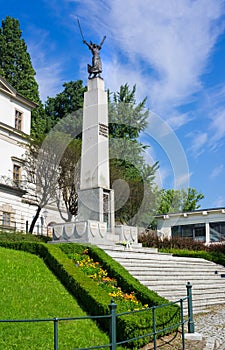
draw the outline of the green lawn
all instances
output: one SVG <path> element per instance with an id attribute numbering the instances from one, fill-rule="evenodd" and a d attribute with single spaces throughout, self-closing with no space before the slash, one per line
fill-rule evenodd
<path id="1" fill-rule="evenodd" d="M 84 316 L 85 312 L 81 309 L 76 301 L 67 291 L 49 270 L 44 263 L 39 257 L 25 252 L 2 248 L 0 248 L 0 320 L 11 319 L 38 319 L 58 317 L 65 317 Z M 0 323 L 0 349 L 5 350 L 18 350 L 35 349 L 42 350 L 53 349 L 53 322 L 48 322 L 44 323 Z M 90 320 L 82 320 L 77 321 L 63 321 L 59 322 L 59 350 L 73 349 L 97 345 L 101 345 L 109 343 L 108 337 Z"/>

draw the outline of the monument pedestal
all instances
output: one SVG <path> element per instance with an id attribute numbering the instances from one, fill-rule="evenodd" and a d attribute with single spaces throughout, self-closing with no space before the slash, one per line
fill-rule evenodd
<path id="1" fill-rule="evenodd" d="M 118 243 L 129 246 L 129 248 L 135 247 L 139 247 L 137 238 L 138 236 L 137 227 L 133 227 L 125 225 L 119 225 L 115 226 L 115 230 L 113 233 L 108 231 L 106 222 L 100 222 L 96 220 L 89 220 L 85 221 L 80 221 L 68 223 L 58 224 L 53 226 L 53 242 L 68 242 L 85 243 L 89 243 L 99 245 L 107 245 L 118 244 Z"/>
<path id="2" fill-rule="evenodd" d="M 54 225 L 53 232 L 53 241 L 54 243 L 58 242 L 63 243 L 69 242 L 82 243 L 101 244 L 108 245 L 119 242 L 119 236 L 115 234 L 108 232 L 107 227 L 107 223 L 95 221 L 96 220 L 89 220 L 81 222 L 83 221 L 70 223 L 66 223 Z"/>
<path id="3" fill-rule="evenodd" d="M 90 220 L 94 220 L 98 222 L 105 223 L 108 231 L 114 232 L 115 221 L 114 218 L 114 191 L 112 190 L 102 188 L 98 187 L 99 188 L 86 189 L 78 191 L 78 209 L 79 207 L 78 221 Z"/>

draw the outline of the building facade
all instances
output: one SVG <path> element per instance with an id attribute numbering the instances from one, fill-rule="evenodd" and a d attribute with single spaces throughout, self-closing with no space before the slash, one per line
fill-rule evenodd
<path id="1" fill-rule="evenodd" d="M 30 135 L 31 123 L 31 112 L 37 105 L 21 95 L 4 79 L 0 75 L 0 165 L 0 229 L 16 230 L 26 232 L 35 214 L 37 207 L 34 202 L 27 199 L 24 183 L 23 158 L 28 142 L 28 136 Z M 47 226 L 52 222 L 59 222 L 60 220 L 57 211 L 51 208 L 44 208 L 41 213 L 40 217 L 35 228 L 35 232 L 40 234 L 47 230 Z"/>
<path id="2" fill-rule="evenodd" d="M 174 237 L 189 238 L 207 243 L 209 243 L 225 241 L 225 208 L 214 208 L 210 209 L 202 209 L 189 212 L 177 213 L 172 213 L 165 215 L 156 215 L 157 225 L 157 234 L 161 237 Z"/>

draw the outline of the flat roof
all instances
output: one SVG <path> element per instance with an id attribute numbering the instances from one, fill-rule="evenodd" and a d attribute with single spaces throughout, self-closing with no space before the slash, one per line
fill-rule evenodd
<path id="1" fill-rule="evenodd" d="M 225 214 L 225 207 L 220 207 L 218 208 L 211 208 L 197 209 L 193 211 L 186 211 L 178 212 L 174 212 L 163 214 L 159 214 L 155 215 L 155 218 L 165 218 L 165 216 L 169 217 L 170 216 L 180 216 L 185 214 L 192 215 L 200 213 L 206 214 L 212 212 L 216 212 L 214 211 L 220 212 L 224 214 Z"/>

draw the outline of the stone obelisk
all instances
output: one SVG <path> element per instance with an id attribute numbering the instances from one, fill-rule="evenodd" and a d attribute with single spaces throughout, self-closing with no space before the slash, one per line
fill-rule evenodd
<path id="1" fill-rule="evenodd" d="M 108 127 L 108 98 L 104 86 L 104 81 L 101 77 L 96 77 L 88 80 L 88 90 L 84 96 L 83 120 L 82 139 L 81 170 L 79 198 L 78 204 L 79 216 L 78 215 L 79 220 L 94 220 L 100 222 L 106 222 L 108 230 L 112 232 L 114 228 L 114 192 L 110 189 L 109 166 L 109 150 Z"/>

